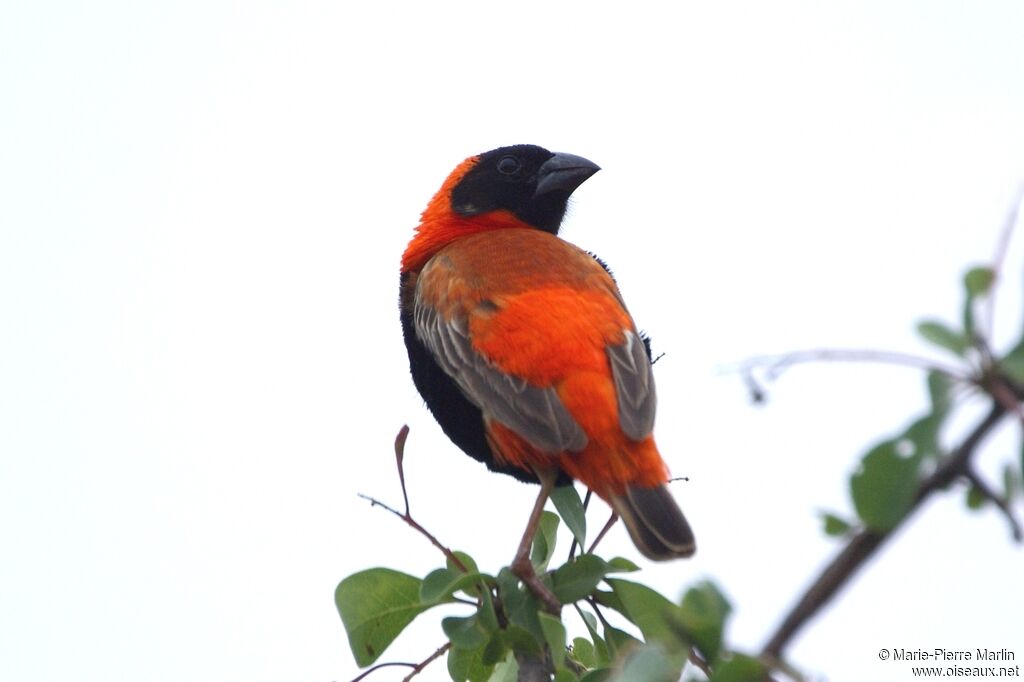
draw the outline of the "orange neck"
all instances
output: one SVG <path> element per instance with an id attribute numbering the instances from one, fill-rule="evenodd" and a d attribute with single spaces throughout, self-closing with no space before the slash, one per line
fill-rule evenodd
<path id="1" fill-rule="evenodd" d="M 423 219 L 402 257 L 402 272 L 417 272 L 440 250 L 455 240 L 477 233 L 490 230 L 516 228 L 531 230 L 530 226 L 508 211 L 500 210 L 470 217 L 461 217 L 446 211 L 444 215 L 438 216 L 430 215 L 433 204 L 424 212 Z"/>

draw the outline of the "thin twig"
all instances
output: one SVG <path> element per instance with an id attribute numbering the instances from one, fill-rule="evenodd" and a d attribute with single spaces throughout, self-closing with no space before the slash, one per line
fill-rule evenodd
<path id="1" fill-rule="evenodd" d="M 407 682 L 420 673 L 428 665 L 449 650 L 451 646 L 451 642 L 447 642 L 436 650 L 432 655 L 417 665 L 411 673 L 403 679 L 403 682 Z"/>
<path id="2" fill-rule="evenodd" d="M 619 518 L 617 514 L 613 512 L 606 523 L 590 546 L 586 553 L 592 554 L 599 543 Z"/>
<path id="3" fill-rule="evenodd" d="M 1024 532 L 1020 523 L 1015 516 L 1006 499 L 996 494 L 972 467 L 967 467 L 963 475 L 985 500 L 994 504 L 1003 515 L 1009 524 L 1014 541 L 1019 543 L 1024 541 Z"/>
<path id="4" fill-rule="evenodd" d="M 425 537 L 438 549 L 445 555 L 446 559 L 458 568 L 462 573 L 469 573 L 468 569 L 451 550 L 439 542 L 436 537 L 417 522 L 410 515 L 402 513 L 373 497 L 358 492 L 358 496 L 370 502 L 372 506 L 378 506 L 395 515 Z"/>
<path id="5" fill-rule="evenodd" d="M 394 447 L 396 460 L 405 507 L 405 513 L 400 512 L 375 498 L 361 493 L 358 496 L 369 501 L 372 506 L 379 506 L 397 516 L 414 529 L 425 537 L 445 555 L 446 559 L 460 571 L 464 573 L 469 573 L 468 567 L 447 547 L 440 543 L 435 536 L 414 520 L 411 514 L 406 489 L 403 464 L 404 460 L 404 449 L 409 431 L 408 425 L 403 425 L 396 438 Z"/>
<path id="6" fill-rule="evenodd" d="M 572 561 L 575 555 L 575 552 L 579 544 L 574 534 L 570 548 L 568 557 L 568 561 Z M 582 503 L 583 509 L 585 514 L 589 507 L 589 504 L 592 497 L 592 491 L 588 488 Z"/>
<path id="7" fill-rule="evenodd" d="M 370 668 L 351 680 L 351 682 L 359 682 L 378 670 L 388 667 L 407 667 L 415 669 L 418 664 L 405 662 L 388 662 L 384 663 L 378 664 Z"/>
<path id="8" fill-rule="evenodd" d="M 598 604 L 596 600 L 593 596 L 588 596 L 586 600 L 594 611 L 595 614 L 602 624 L 606 629 L 612 626 L 606 619 L 601 611 Z"/>
<path id="9" fill-rule="evenodd" d="M 995 309 L 997 285 L 1001 277 L 1004 261 L 1009 248 L 1009 243 L 1018 221 L 1021 205 L 1024 200 L 1024 184 L 1018 187 L 1003 224 L 991 267 L 994 277 L 993 284 L 987 299 L 986 322 L 985 338 L 992 339 L 994 330 L 995 316 Z"/>
<path id="10" fill-rule="evenodd" d="M 764 647 L 762 655 L 770 659 L 782 659 L 784 650 L 797 631 L 823 607 L 867 560 L 872 556 L 888 537 L 914 513 L 925 499 L 934 492 L 945 487 L 958 477 L 965 475 L 970 459 L 980 442 L 1006 416 L 1006 409 L 1001 403 L 995 402 L 987 415 L 964 440 L 919 486 L 913 503 L 905 515 L 893 528 L 883 532 L 868 529 L 858 532 L 822 572 L 794 606 Z"/>
<path id="11" fill-rule="evenodd" d="M 350 682 L 359 682 L 364 679 L 372 673 L 387 667 L 405 667 L 412 668 L 412 672 L 407 676 L 403 678 L 403 682 L 407 682 L 420 673 L 429 664 L 447 651 L 451 647 L 451 643 L 449 642 L 440 647 L 432 654 L 429 657 L 418 663 L 400 662 L 390 662 L 378 664 L 368 669 L 352 680 Z"/>
<path id="12" fill-rule="evenodd" d="M 750 372 L 756 368 L 764 368 L 764 377 L 768 382 L 778 378 L 782 372 L 795 365 L 813 362 L 864 362 L 890 364 L 937 372 L 959 381 L 966 381 L 970 378 L 959 368 L 941 363 L 925 357 L 904 353 L 871 349 L 848 349 L 819 348 L 801 350 L 779 355 L 756 356 L 735 364 L 719 368 L 722 373 L 741 372 L 749 381 L 753 378 Z"/>

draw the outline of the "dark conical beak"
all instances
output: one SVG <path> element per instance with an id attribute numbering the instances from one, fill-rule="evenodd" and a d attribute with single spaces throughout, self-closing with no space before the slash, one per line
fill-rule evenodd
<path id="1" fill-rule="evenodd" d="M 538 168 L 537 184 L 534 196 L 540 196 L 555 191 L 560 191 L 570 194 L 601 168 L 591 161 L 579 156 L 563 153 L 557 153 Z"/>

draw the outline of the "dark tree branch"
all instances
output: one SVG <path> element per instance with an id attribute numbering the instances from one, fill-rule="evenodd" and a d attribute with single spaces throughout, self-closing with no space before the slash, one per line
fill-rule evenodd
<path id="1" fill-rule="evenodd" d="M 788 644 L 803 625 L 820 611 L 892 534 L 903 523 L 919 508 L 924 500 L 935 491 L 943 489 L 959 477 L 968 475 L 971 457 L 979 444 L 1007 414 L 1006 406 L 1000 401 L 996 401 L 986 416 L 951 454 L 920 484 L 913 503 L 907 513 L 893 529 L 883 532 L 868 529 L 858 532 L 824 570 L 807 590 L 788 614 L 764 647 L 762 655 L 768 658 L 781 660 Z"/>

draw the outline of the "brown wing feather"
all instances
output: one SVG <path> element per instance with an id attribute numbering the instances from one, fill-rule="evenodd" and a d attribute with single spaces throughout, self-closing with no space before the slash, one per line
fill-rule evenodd
<path id="1" fill-rule="evenodd" d="M 637 441 L 644 439 L 652 432 L 656 408 L 656 399 L 653 376 L 650 363 L 643 342 L 637 334 L 630 330 L 624 330 L 624 341 L 621 345 L 609 346 L 606 350 L 611 366 L 619 411 L 619 423 L 624 433 L 630 438 Z"/>

